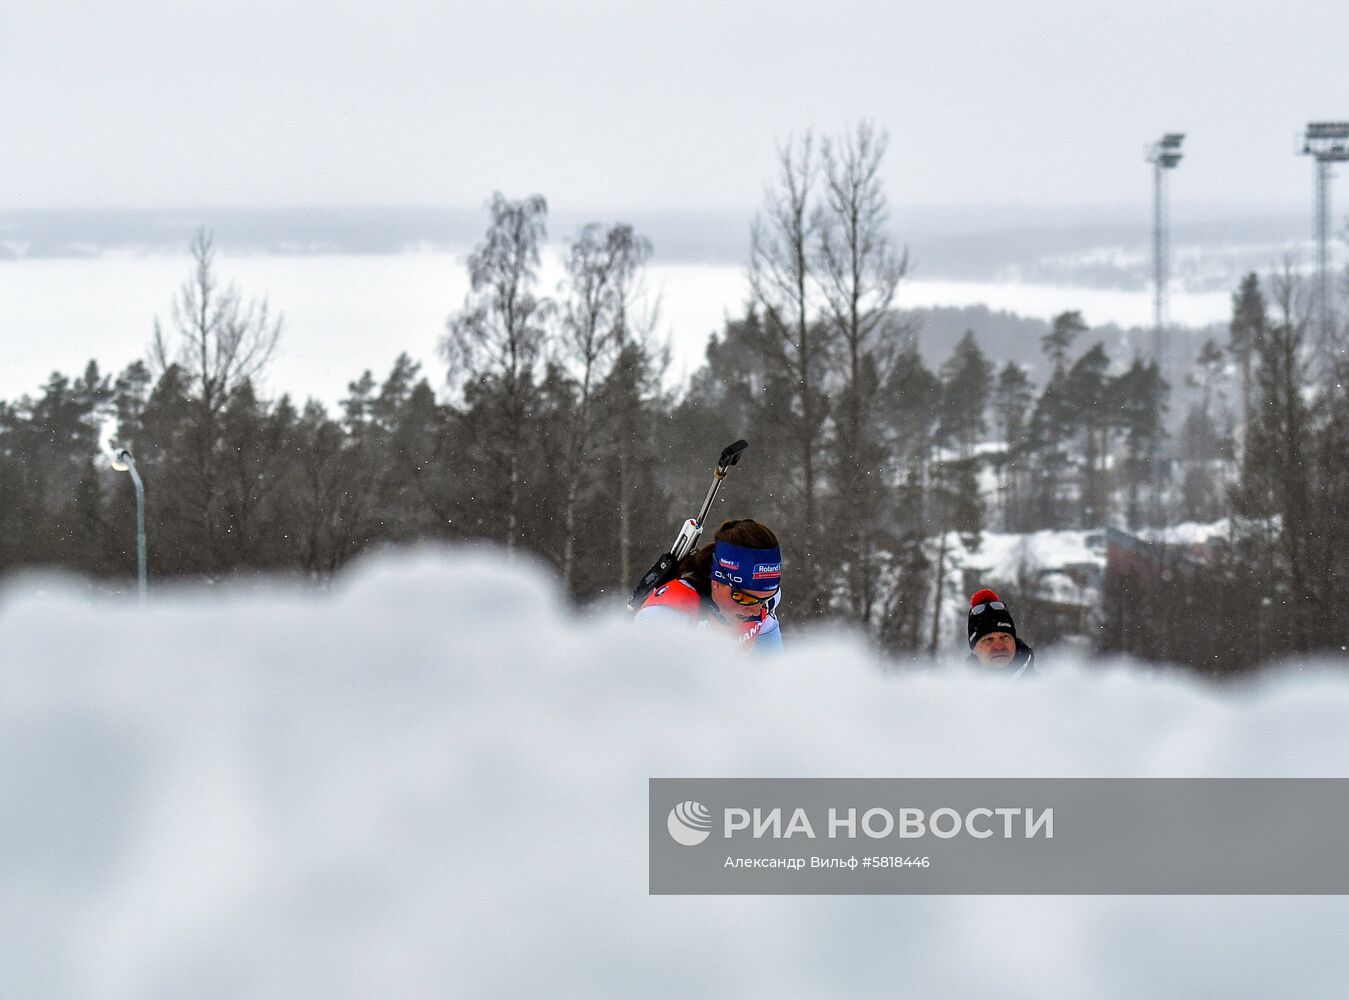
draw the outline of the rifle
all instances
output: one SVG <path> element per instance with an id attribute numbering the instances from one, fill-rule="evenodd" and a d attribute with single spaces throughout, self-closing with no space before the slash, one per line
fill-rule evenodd
<path id="1" fill-rule="evenodd" d="M 662 555 L 642 577 L 627 604 L 630 611 L 638 609 L 650 594 L 659 587 L 673 579 L 678 564 L 695 546 L 702 532 L 705 520 L 722 482 L 730 469 L 738 463 L 742 454 L 749 446 L 746 440 L 741 439 L 725 447 L 721 453 L 713 473 L 713 479 L 697 516 L 684 522 L 670 550 Z"/>

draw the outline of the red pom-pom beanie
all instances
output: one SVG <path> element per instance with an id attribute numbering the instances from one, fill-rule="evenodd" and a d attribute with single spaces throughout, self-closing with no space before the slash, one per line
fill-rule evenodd
<path id="1" fill-rule="evenodd" d="M 969 645 L 972 649 L 980 638 L 993 632 L 1005 632 L 1016 638 L 1016 629 L 1010 612 L 995 592 L 989 589 L 983 589 L 972 595 L 968 623 Z"/>

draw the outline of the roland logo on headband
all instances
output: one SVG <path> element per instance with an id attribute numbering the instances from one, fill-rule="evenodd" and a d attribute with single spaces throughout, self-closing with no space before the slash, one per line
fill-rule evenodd
<path id="1" fill-rule="evenodd" d="M 732 585 L 752 590 L 770 591 L 779 588 L 781 580 L 781 554 L 779 548 L 760 549 L 744 547 L 717 540 L 715 546 L 712 573 L 713 579 Z"/>

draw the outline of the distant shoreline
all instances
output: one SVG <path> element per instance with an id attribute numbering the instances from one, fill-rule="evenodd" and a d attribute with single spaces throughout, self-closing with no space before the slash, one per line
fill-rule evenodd
<path id="1" fill-rule="evenodd" d="M 394 254 L 412 252 L 467 253 L 481 237 L 486 218 L 481 208 L 394 207 L 350 208 L 0 209 L 0 260 L 176 253 L 185 248 L 197 227 L 210 228 L 222 253 L 279 256 Z M 1146 213 L 1117 205 L 1096 209 L 1049 208 L 1040 213 L 1022 206 L 892 209 L 891 216 L 896 238 L 910 250 L 913 277 L 935 280 L 1047 283 L 1132 291 L 1146 288 L 1150 279 L 1150 230 Z M 1212 208 L 1207 216 L 1186 219 L 1179 212 L 1172 225 L 1173 282 L 1192 291 L 1230 290 L 1247 271 L 1269 271 L 1288 256 L 1308 263 L 1312 260 L 1310 220 L 1290 211 L 1222 215 Z M 752 210 L 622 211 L 584 212 L 559 208 L 549 217 L 549 242 L 561 246 L 588 221 L 628 221 L 653 242 L 655 263 L 744 266 L 747 259 Z M 1333 251 L 1347 257 L 1339 240 Z"/>

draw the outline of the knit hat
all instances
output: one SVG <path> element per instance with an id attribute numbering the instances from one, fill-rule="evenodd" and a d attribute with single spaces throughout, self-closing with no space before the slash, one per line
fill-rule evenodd
<path id="1" fill-rule="evenodd" d="M 1015 625 L 1009 610 L 996 593 L 989 589 L 983 589 L 971 596 L 971 606 L 968 618 L 969 645 L 972 649 L 981 637 L 995 632 L 1004 632 L 1016 637 Z"/>

